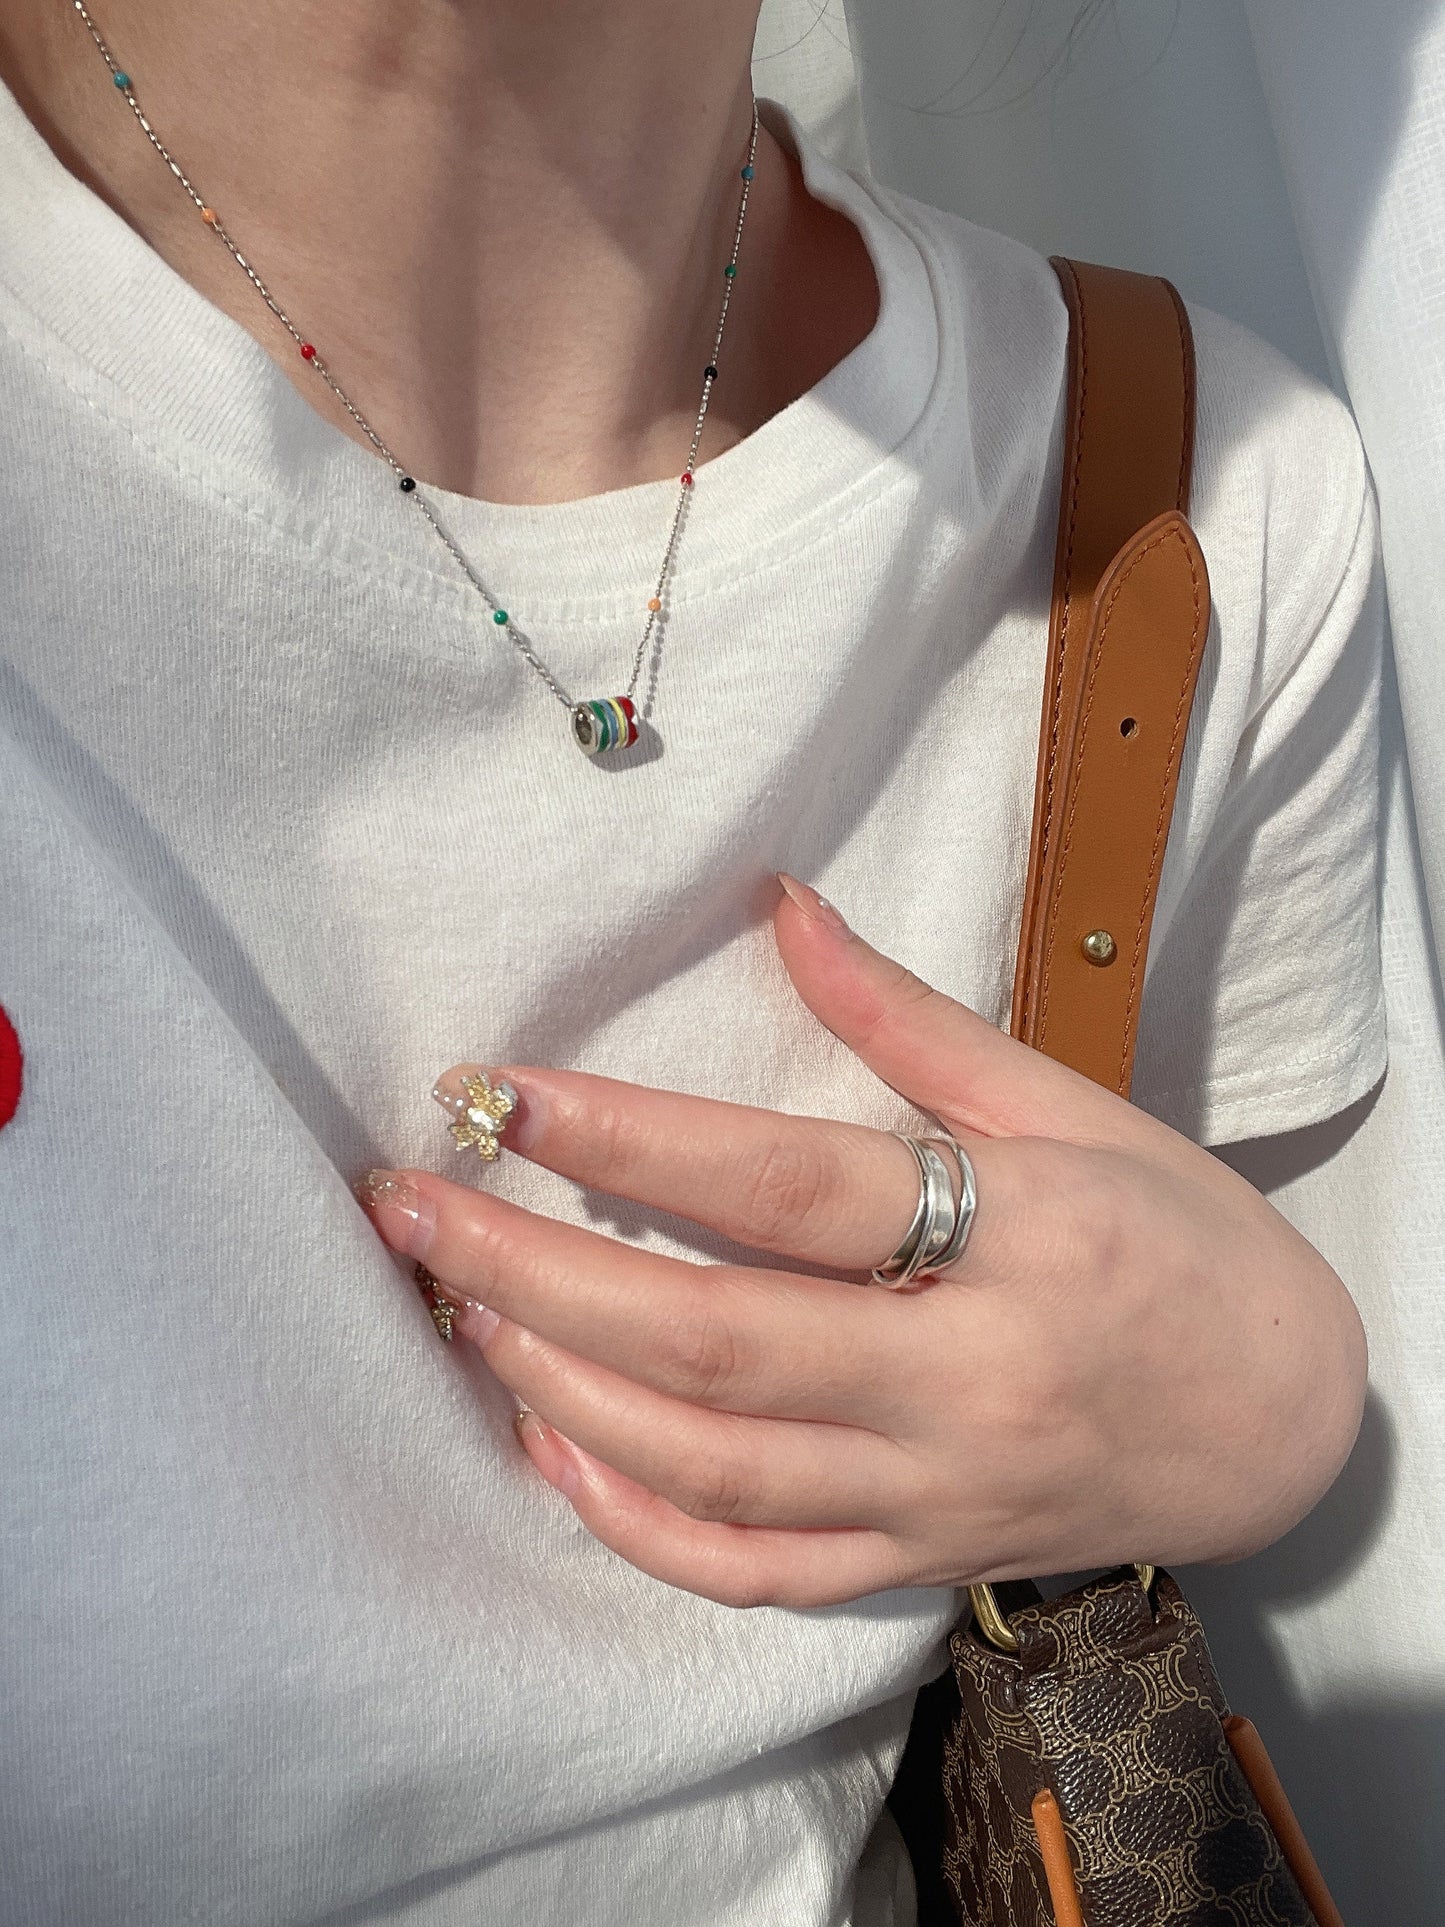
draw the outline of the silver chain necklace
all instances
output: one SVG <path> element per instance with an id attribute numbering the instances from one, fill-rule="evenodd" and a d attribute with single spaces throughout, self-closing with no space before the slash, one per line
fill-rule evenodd
<path id="1" fill-rule="evenodd" d="M 140 128 L 198 212 L 308 363 L 394 474 L 400 491 L 416 506 L 521 658 L 569 714 L 575 742 L 591 757 L 627 748 L 638 738 L 636 694 L 655 634 L 661 643 L 660 623 L 666 590 L 694 484 L 697 458 L 714 383 L 737 267 L 755 162 L 759 120 L 754 98 L 747 159 L 740 171 L 741 187 L 737 220 L 729 259 L 723 269 L 722 301 L 685 468 L 679 479 L 678 496 L 654 592 L 648 602 L 644 628 L 636 649 L 625 694 L 578 701 L 568 694 L 488 587 L 442 522 L 426 494 L 346 392 L 324 358 L 277 301 L 257 269 L 242 252 L 219 214 L 207 203 L 155 131 L 138 100 L 130 75 L 119 65 L 82 0 L 71 1 Z"/>

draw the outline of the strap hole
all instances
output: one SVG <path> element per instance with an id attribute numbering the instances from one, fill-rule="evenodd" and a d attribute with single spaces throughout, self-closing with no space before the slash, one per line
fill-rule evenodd
<path id="1" fill-rule="evenodd" d="M 1125 717 L 1120 724 L 1120 735 L 1125 738 L 1131 738 L 1138 732 L 1138 721 L 1133 717 Z"/>

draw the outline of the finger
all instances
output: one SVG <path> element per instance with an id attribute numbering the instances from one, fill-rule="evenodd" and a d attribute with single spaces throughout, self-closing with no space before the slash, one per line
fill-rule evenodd
<path id="1" fill-rule="evenodd" d="M 770 1606 L 797 1609 L 837 1604 L 908 1583 L 903 1556 L 888 1535 L 867 1529 L 790 1530 L 699 1521 L 569 1442 L 534 1417 L 522 1416 L 517 1435 L 542 1476 L 561 1491 L 596 1538 L 640 1570 L 666 1583 L 733 1607 Z"/>
<path id="2" fill-rule="evenodd" d="M 699 1266 L 623 1244 L 596 1232 L 536 1215 L 504 1200 L 423 1172 L 370 1173 L 357 1190 L 387 1244 L 420 1260 L 449 1294 L 470 1299 L 583 1357 L 674 1397 L 722 1409 L 772 1416 L 871 1421 L 888 1417 L 878 1387 L 907 1381 L 910 1339 L 894 1296 L 832 1280 L 730 1266 Z"/>
<path id="3" fill-rule="evenodd" d="M 850 931 L 838 911 L 808 887 L 788 877 L 774 918 L 781 957 L 797 991 L 813 1014 L 890 1086 L 950 1123 L 988 1135 L 1053 1137 L 1083 1142 L 1131 1142 L 1148 1133 L 1150 1121 L 1116 1095 L 1002 1033 L 971 1010 L 928 985 Z"/>
<path id="4" fill-rule="evenodd" d="M 673 1399 L 579 1357 L 505 1319 L 498 1322 L 465 1310 L 455 1319 L 455 1330 L 479 1343 L 490 1369 L 524 1404 L 572 1441 L 697 1520 L 793 1527 L 880 1525 L 908 1503 L 910 1462 L 902 1450 L 876 1433 L 849 1426 L 721 1413 Z"/>
<path id="5" fill-rule="evenodd" d="M 510 1066 L 486 1072 L 492 1082 L 507 1081 L 520 1099 L 502 1141 L 509 1149 L 593 1189 L 675 1213 L 757 1249 L 852 1272 L 882 1265 L 900 1243 L 914 1216 L 920 1185 L 918 1165 L 903 1142 L 885 1131 L 672 1093 L 579 1073 Z M 481 1067 L 463 1064 L 445 1072 L 436 1085 L 438 1100 L 455 1113 L 466 1107 L 465 1081 Z"/>

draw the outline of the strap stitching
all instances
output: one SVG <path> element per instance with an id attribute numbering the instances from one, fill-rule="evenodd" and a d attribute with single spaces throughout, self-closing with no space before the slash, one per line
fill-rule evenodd
<path id="1" fill-rule="evenodd" d="M 1040 993 L 1041 1015 L 1038 1046 L 1042 1050 L 1047 1036 L 1051 974 L 1058 929 L 1058 909 L 1071 854 L 1095 691 L 1111 629 L 1115 606 L 1131 576 L 1153 550 L 1172 539 L 1184 546 L 1193 591 L 1194 626 L 1176 709 L 1150 863 L 1136 928 L 1117 1090 L 1125 1095 L 1126 1075 L 1141 983 L 1140 963 L 1144 929 L 1153 900 L 1169 816 L 1169 790 L 1192 678 L 1199 625 L 1199 577 L 1192 550 L 1176 527 L 1155 537 L 1139 552 L 1115 586 L 1104 611 L 1081 719 L 1070 809 L 1049 911 L 1048 935 Z"/>
<path id="2" fill-rule="evenodd" d="M 1086 310 L 1082 287 L 1071 262 L 1066 262 L 1078 323 L 1080 378 L 1074 414 L 1077 425 L 1073 470 L 1069 484 L 1069 516 L 1062 583 L 1061 615 L 1050 700 L 1049 751 L 1044 774 L 1042 806 L 1039 816 L 1039 875 L 1044 875 L 1049 853 L 1054 793 L 1057 773 L 1065 660 L 1072 604 L 1073 562 L 1085 430 L 1088 420 L 1088 338 Z M 1026 977 L 1020 1012 L 1020 1029 L 1026 1033 L 1032 1006 L 1032 971 Z"/>
<path id="3" fill-rule="evenodd" d="M 1200 621 L 1199 577 L 1192 549 L 1178 530 L 1173 533 L 1185 550 L 1191 578 L 1194 610 L 1190 646 L 1185 662 L 1165 770 L 1147 880 L 1136 929 L 1117 1087 L 1119 1094 L 1127 1096 L 1130 1062 L 1142 987 L 1145 928 L 1154 903 L 1172 811 L 1173 780 L 1177 772 L 1182 733 L 1187 722 L 1191 691 L 1197 662 Z"/>
<path id="4" fill-rule="evenodd" d="M 1181 512 L 1187 514 L 1192 450 L 1191 424 L 1195 418 L 1196 400 L 1195 388 L 1196 366 L 1192 346 L 1192 338 L 1182 300 L 1172 283 L 1164 281 L 1173 305 L 1180 342 L 1180 352 L 1183 374 L 1179 474 L 1176 489 L 1176 503 Z"/>

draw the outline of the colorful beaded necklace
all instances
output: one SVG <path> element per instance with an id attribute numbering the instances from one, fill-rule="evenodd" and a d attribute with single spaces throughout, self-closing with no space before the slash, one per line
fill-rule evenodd
<path id="1" fill-rule="evenodd" d="M 155 131 L 138 100 L 130 75 L 120 67 L 82 0 L 71 1 L 143 133 L 195 207 L 201 219 L 222 244 L 276 320 L 287 330 L 303 360 L 320 378 L 394 474 L 400 491 L 411 500 L 491 612 L 492 623 L 502 630 L 523 660 L 570 715 L 573 739 L 589 757 L 625 749 L 637 741 L 639 730 L 636 697 L 644 666 L 660 646 L 664 596 L 694 483 L 697 458 L 712 391 L 718 377 L 718 363 L 737 267 L 755 161 L 759 121 L 754 99 L 747 159 L 740 172 L 742 186 L 731 252 L 723 271 L 723 293 L 711 354 L 703 374 L 701 399 L 657 582 L 646 606 L 646 622 L 634 656 L 625 694 L 575 701 L 558 682 L 505 607 L 500 605 L 442 522 L 425 493 L 345 391 L 324 358 L 276 300 L 256 268 L 241 251 L 217 211 L 206 202 Z"/>

